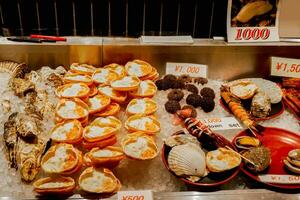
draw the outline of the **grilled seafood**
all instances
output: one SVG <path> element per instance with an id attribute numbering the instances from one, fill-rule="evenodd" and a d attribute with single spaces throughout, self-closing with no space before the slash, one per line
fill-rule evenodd
<path id="1" fill-rule="evenodd" d="M 264 147 L 265 146 L 262 146 L 258 147 L 253 147 L 246 151 L 242 152 L 242 155 L 246 158 L 254 163 L 256 165 L 254 165 L 250 163 L 246 160 L 244 160 L 245 163 L 247 168 L 252 171 L 255 172 L 261 172 L 263 171 L 270 165 L 271 161 L 271 157 L 270 150 Z"/>
<path id="2" fill-rule="evenodd" d="M 224 100 L 228 105 L 231 111 L 237 118 L 241 120 L 244 125 L 251 130 L 254 130 L 259 132 L 261 129 L 261 127 L 252 120 L 248 113 L 243 107 L 240 100 L 232 96 L 231 94 L 226 87 L 222 86 L 221 89 L 221 95 Z"/>
<path id="3" fill-rule="evenodd" d="M 289 152 L 287 157 L 283 161 L 286 167 L 291 171 L 295 173 L 300 174 L 300 149 L 294 149 Z"/>

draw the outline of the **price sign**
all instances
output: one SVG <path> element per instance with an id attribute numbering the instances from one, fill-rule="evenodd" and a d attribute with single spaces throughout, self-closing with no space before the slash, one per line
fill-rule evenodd
<path id="1" fill-rule="evenodd" d="M 179 75 L 187 74 L 191 76 L 192 77 L 202 77 L 207 78 L 207 65 L 200 64 L 186 63 L 174 63 L 168 62 L 166 65 L 166 74 L 173 74 L 178 76 Z"/>
<path id="2" fill-rule="evenodd" d="M 242 127 L 238 121 L 233 117 L 226 117 L 222 118 L 209 118 L 203 119 L 203 121 L 210 129 L 215 130 L 223 130 L 238 129 L 242 129 Z"/>
<path id="3" fill-rule="evenodd" d="M 151 190 L 140 190 L 138 191 L 119 191 L 118 194 L 118 200 L 153 200 L 153 194 Z"/>
<path id="4" fill-rule="evenodd" d="M 271 57 L 271 75 L 276 76 L 289 77 L 300 78 L 300 59 L 295 59 L 276 57 Z"/>
<path id="5" fill-rule="evenodd" d="M 259 175 L 259 179 L 263 182 L 271 183 L 288 184 L 300 184 L 300 176 L 290 175 L 283 175 L 271 174 L 267 174 L 265 175 Z"/>
<path id="6" fill-rule="evenodd" d="M 279 34 L 278 30 L 279 22 L 279 12 L 280 4 L 277 3 L 280 1 L 273 1 L 275 2 L 267 1 L 248 1 L 228 0 L 227 19 L 227 37 L 229 42 L 262 42 L 279 41 Z M 266 20 L 260 18 L 271 18 L 272 15 L 272 20 Z M 263 12 L 258 14 L 257 12 Z"/>

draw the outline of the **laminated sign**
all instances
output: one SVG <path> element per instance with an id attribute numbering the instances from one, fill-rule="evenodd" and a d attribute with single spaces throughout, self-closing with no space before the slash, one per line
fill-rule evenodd
<path id="1" fill-rule="evenodd" d="M 279 13 L 279 9 L 280 1 L 274 0 L 247 1 L 234 0 L 228 0 L 227 25 L 227 32 L 228 42 L 260 42 L 279 41 L 278 21 Z"/>

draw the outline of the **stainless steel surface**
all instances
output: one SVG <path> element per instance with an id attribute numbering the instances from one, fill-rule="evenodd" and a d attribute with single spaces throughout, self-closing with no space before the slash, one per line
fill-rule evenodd
<path id="1" fill-rule="evenodd" d="M 137 58 L 147 60 L 159 69 L 159 73 L 164 73 L 164 69 L 166 61 L 173 62 L 191 62 L 207 64 L 209 68 L 209 78 L 229 79 L 244 76 L 264 76 L 268 75 L 269 63 L 269 56 L 278 56 L 296 58 L 300 58 L 300 43 L 288 43 L 240 44 L 228 44 L 222 41 L 204 40 L 194 40 L 194 43 L 189 45 L 169 44 L 140 44 L 138 39 L 121 38 L 79 37 L 69 37 L 67 43 L 58 43 L 54 44 L 50 43 L 39 44 L 19 43 L 8 41 L 4 38 L 0 38 L 0 60 L 10 60 L 28 63 L 34 70 L 44 65 L 55 66 L 62 65 L 67 66 L 71 63 L 75 62 L 88 63 L 99 66 L 113 62 L 124 63 L 129 60 Z M 188 200 L 217 199 L 233 200 L 238 199 L 283 199 L 292 200 L 300 199 L 298 191 L 271 191 L 263 189 L 248 189 L 244 190 L 227 190 L 204 192 L 189 192 L 155 193 L 153 198 L 161 200 L 168 199 L 179 200 L 184 199 Z M 75 195 L 70 198 L 78 199 L 86 198 L 79 195 Z M 2 197 L 1 199 L 14 199 L 10 197 Z M 118 199 L 114 195 L 111 199 Z"/>
<path id="2" fill-rule="evenodd" d="M 223 41 L 206 40 L 196 39 L 193 44 L 188 44 L 184 45 L 180 44 L 140 44 L 139 39 L 121 38 L 81 37 L 69 37 L 67 43 L 45 43 L 41 44 L 19 43 L 8 41 L 4 38 L 0 38 L 0 60 L 10 60 L 27 63 L 32 67 L 44 65 L 56 66 L 61 65 L 67 66 L 73 62 L 83 62 L 99 66 L 110 63 L 115 62 L 123 64 L 132 59 L 143 59 L 148 61 L 158 68 L 160 73 L 163 74 L 166 62 L 182 62 L 199 63 L 208 65 L 209 77 L 216 79 L 231 79 L 239 77 L 254 76 L 269 76 L 269 60 L 270 56 L 275 56 L 295 58 L 300 58 L 300 43 L 295 43 L 281 42 L 277 43 L 241 44 L 228 44 Z"/>

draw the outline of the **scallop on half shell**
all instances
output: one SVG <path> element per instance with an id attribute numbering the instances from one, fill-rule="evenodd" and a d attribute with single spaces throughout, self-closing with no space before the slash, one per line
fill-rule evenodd
<path id="1" fill-rule="evenodd" d="M 168 162 L 170 170 L 174 172 L 177 176 L 186 177 L 190 180 L 195 182 L 199 180 L 201 179 L 199 178 L 206 176 L 207 174 L 205 157 L 205 153 L 203 151 L 200 147 L 201 146 L 191 143 L 186 143 L 188 144 L 179 145 L 172 148 L 168 156 Z"/>

